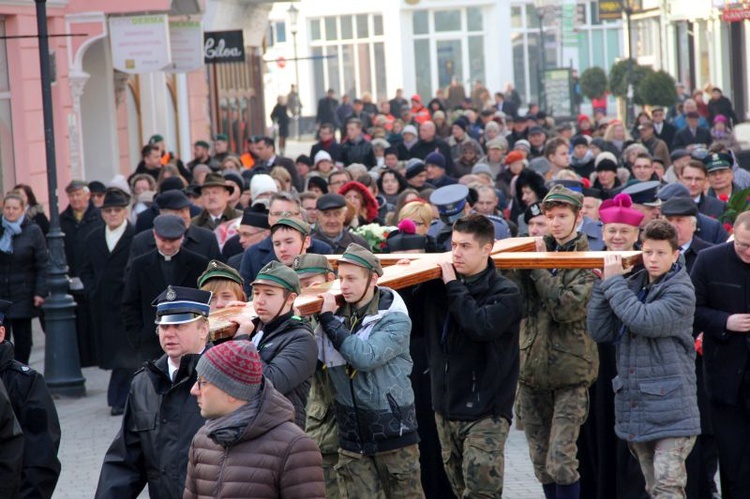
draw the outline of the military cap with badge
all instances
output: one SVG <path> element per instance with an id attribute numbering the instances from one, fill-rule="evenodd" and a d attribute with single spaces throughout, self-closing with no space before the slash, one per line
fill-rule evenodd
<path id="1" fill-rule="evenodd" d="M 210 302 L 213 293 L 193 288 L 174 286 L 169 285 L 151 304 L 156 307 L 156 317 L 155 324 L 160 325 L 171 325 L 188 323 L 196 320 L 202 317 L 207 318 L 210 312 Z"/>

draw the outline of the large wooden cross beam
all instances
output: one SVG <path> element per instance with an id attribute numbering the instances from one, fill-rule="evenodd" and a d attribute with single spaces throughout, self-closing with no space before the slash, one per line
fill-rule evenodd
<path id="1" fill-rule="evenodd" d="M 504 269 L 525 269 L 550 268 L 566 269 L 603 268 L 605 252 L 535 252 L 535 238 L 526 238 L 511 238 L 498 241 L 494 245 L 491 256 L 497 268 Z M 441 270 L 437 262 L 452 258 L 450 252 L 434 254 L 414 253 L 377 255 L 384 267 L 384 275 L 378 279 L 378 285 L 396 289 L 402 289 L 441 277 Z M 318 295 L 330 291 L 341 301 L 340 282 L 336 280 L 332 282 L 305 288 L 295 302 L 295 308 L 303 315 L 311 315 L 321 311 L 322 299 Z M 252 313 L 252 303 L 244 307 L 227 308 L 210 313 L 209 322 L 212 339 L 219 339 L 233 336 L 237 325 L 230 319 L 240 313 Z M 623 258 L 623 263 L 626 267 L 641 262 L 641 252 L 637 251 L 618 252 Z M 341 255 L 329 255 L 329 260 L 335 267 Z M 395 265 L 404 258 L 412 261 L 409 265 Z"/>

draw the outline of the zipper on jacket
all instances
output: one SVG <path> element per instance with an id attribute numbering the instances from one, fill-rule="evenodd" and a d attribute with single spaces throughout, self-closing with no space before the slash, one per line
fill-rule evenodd
<path id="1" fill-rule="evenodd" d="M 471 388 L 472 393 L 476 393 L 476 371 L 472 371 L 472 390 Z"/>
<path id="2" fill-rule="evenodd" d="M 352 399 L 353 407 L 355 414 L 355 419 L 357 427 L 357 432 L 359 443 L 359 453 L 364 455 L 364 442 L 360 420 L 360 417 L 357 405 L 353 383 L 353 380 L 350 376 L 349 382 L 350 392 Z"/>
<path id="3" fill-rule="evenodd" d="M 405 428 L 404 424 L 401 410 L 392 394 L 390 392 L 385 396 L 389 404 L 393 415 L 399 423 L 400 430 L 399 431 L 399 437 L 403 437 L 403 432 Z"/>

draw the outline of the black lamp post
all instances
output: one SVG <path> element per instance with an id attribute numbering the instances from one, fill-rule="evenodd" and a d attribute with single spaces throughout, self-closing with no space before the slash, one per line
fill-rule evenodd
<path id="1" fill-rule="evenodd" d="M 66 396 L 79 397 L 85 395 L 85 380 L 82 376 L 79 359 L 75 321 L 75 303 L 72 296 L 68 294 L 69 284 L 63 234 L 60 227 L 57 194 L 57 182 L 50 66 L 49 41 L 47 26 L 46 0 L 35 0 L 38 32 L 42 98 L 50 214 L 50 229 L 47 236 L 49 255 L 48 282 L 50 293 L 42 307 L 45 314 L 46 341 L 45 346 L 45 378 L 48 387 L 53 394 Z"/>
<path id="2" fill-rule="evenodd" d="M 628 78 L 627 101 L 627 112 L 626 121 L 628 126 L 632 125 L 635 114 L 633 96 L 634 98 L 634 92 L 633 79 L 634 73 L 633 68 L 632 27 L 631 19 L 633 12 L 633 4 L 632 0 L 621 0 L 621 5 L 626 15 L 626 27 L 628 35 L 628 42 L 627 47 L 628 53 Z"/>
<path id="3" fill-rule="evenodd" d="M 300 112 L 301 110 L 299 105 L 300 101 L 299 70 L 298 69 L 297 38 L 297 23 L 299 11 L 292 3 L 288 9 L 290 28 L 293 38 L 294 63 L 295 69 L 295 78 L 297 94 L 297 102 L 295 103 L 297 107 L 294 117 L 296 122 L 297 139 L 299 142 L 301 133 L 300 128 Z"/>
<path id="4" fill-rule="evenodd" d="M 544 86 L 545 79 L 546 59 L 544 33 L 544 23 L 545 11 L 547 0 L 534 0 L 535 8 L 539 26 L 539 56 L 538 63 L 539 109 L 542 111 L 546 111 L 546 94 Z"/>

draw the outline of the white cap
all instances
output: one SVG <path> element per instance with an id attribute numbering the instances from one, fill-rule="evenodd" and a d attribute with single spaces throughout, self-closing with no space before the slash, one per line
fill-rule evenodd
<path id="1" fill-rule="evenodd" d="M 128 194 L 131 194 L 130 187 L 126 179 L 122 174 L 118 174 L 113 177 L 113 179 L 108 183 L 107 187 L 115 187 L 120 189 Z"/>
<path id="2" fill-rule="evenodd" d="M 408 125 L 406 126 L 405 126 L 402 133 L 404 134 L 409 133 L 414 134 L 412 135 L 417 136 L 418 135 L 416 127 L 412 125 Z"/>
<path id="3" fill-rule="evenodd" d="M 270 175 L 264 174 L 257 174 L 252 177 L 250 187 L 251 195 L 251 199 L 254 200 L 262 194 L 279 192 L 276 182 Z"/>
<path id="4" fill-rule="evenodd" d="M 314 161 L 313 161 L 315 166 L 316 165 L 321 161 L 332 161 L 332 157 L 331 156 L 328 152 L 324 150 L 320 150 L 315 154 Z"/>

